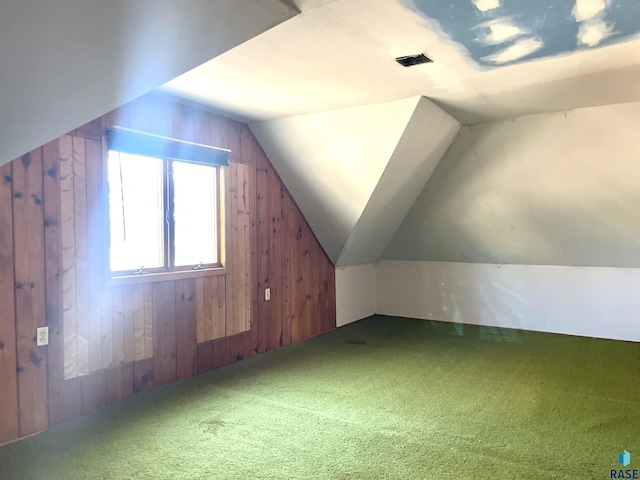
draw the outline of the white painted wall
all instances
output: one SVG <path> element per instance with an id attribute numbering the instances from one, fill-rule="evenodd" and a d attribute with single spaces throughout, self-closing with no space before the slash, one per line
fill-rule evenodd
<path id="1" fill-rule="evenodd" d="M 384 260 L 377 264 L 377 313 L 381 314 L 460 323 L 493 326 L 640 342 L 640 269 L 622 268 L 479 264 L 446 262 L 395 261 Z"/>
<path id="2" fill-rule="evenodd" d="M 374 314 L 376 310 L 376 265 L 374 264 L 356 266 L 342 267 L 336 268 L 336 319 L 338 327 L 365 318 Z"/>
<path id="3" fill-rule="evenodd" d="M 506 121 L 464 126 L 439 164 L 384 253 L 383 259 L 538 265 L 571 265 L 613 267 L 640 267 L 640 224 L 638 210 L 640 203 L 640 102 L 588 108 L 567 112 L 526 116 Z"/>
<path id="4" fill-rule="evenodd" d="M 426 98 L 421 97 L 388 163 L 347 241 L 337 262 L 337 266 L 350 265 L 364 265 L 375 262 L 379 259 L 418 196 L 460 129 L 460 123 Z"/>
<path id="5" fill-rule="evenodd" d="M 177 0 L 95 1 L 62 0 L 50 1 L 22 0 L 0 2 L 0 165 L 7 162 L 144 94 L 170 80 L 296 15 L 297 11 L 276 0 Z"/>
<path id="6" fill-rule="evenodd" d="M 302 211 L 318 239 L 331 259 L 335 263 L 372 194 L 396 147 L 419 101 L 419 96 L 393 102 L 292 117 L 250 124 L 250 127 Z"/>

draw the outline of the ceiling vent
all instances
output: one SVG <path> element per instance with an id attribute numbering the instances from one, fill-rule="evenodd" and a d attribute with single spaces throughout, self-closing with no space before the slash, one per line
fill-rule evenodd
<path id="1" fill-rule="evenodd" d="M 414 55 L 404 56 L 396 58 L 396 60 L 401 66 L 408 67 L 421 64 L 428 63 L 433 63 L 433 60 L 428 57 L 424 54 L 420 53 L 422 54 Z"/>

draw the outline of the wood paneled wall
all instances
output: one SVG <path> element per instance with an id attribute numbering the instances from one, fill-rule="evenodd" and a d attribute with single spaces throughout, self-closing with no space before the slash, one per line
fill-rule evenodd
<path id="1" fill-rule="evenodd" d="M 20 438 L 141 391 L 204 372 L 335 328 L 335 271 L 284 185 L 246 125 L 158 96 L 147 96 L 84 126 L 0 168 L 0 444 Z M 101 132 L 108 123 L 231 149 L 230 166 L 225 172 L 225 274 L 131 285 L 109 286 L 103 272 L 105 245 L 102 161 L 106 152 Z M 36 327 L 46 325 L 50 328 L 50 346 L 36 348 Z M 271 301 L 264 301 L 264 288 L 271 288 Z"/>

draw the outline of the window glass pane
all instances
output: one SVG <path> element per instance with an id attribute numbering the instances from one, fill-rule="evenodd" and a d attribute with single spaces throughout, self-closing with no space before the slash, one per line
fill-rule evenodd
<path id="1" fill-rule="evenodd" d="M 110 150 L 108 158 L 109 201 L 110 231 L 110 271 L 136 270 L 144 266 L 144 269 L 164 267 L 163 163 L 162 159 L 127 154 Z"/>
<path id="2" fill-rule="evenodd" d="M 216 178 L 217 171 L 214 167 L 175 161 L 173 165 L 174 197 L 175 247 L 175 266 L 192 266 L 200 263 L 207 264 L 218 263 L 218 216 Z"/>

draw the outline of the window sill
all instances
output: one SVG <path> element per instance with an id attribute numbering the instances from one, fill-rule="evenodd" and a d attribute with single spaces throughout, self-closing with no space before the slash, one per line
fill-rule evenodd
<path id="1" fill-rule="evenodd" d="M 225 275 L 227 270 L 223 267 L 213 268 L 198 270 L 192 270 L 168 272 L 143 274 L 144 275 L 133 275 L 107 278 L 106 286 L 116 286 L 141 284 L 179 280 Z"/>

